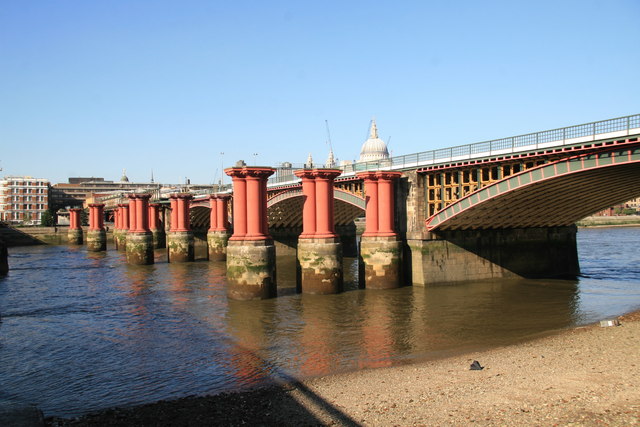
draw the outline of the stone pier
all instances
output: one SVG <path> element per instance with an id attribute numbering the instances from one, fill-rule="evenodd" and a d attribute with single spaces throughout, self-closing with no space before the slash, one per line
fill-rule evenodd
<path id="1" fill-rule="evenodd" d="M 148 224 L 148 202 L 150 198 L 150 194 L 129 194 L 129 230 L 126 241 L 126 255 L 128 264 L 141 265 L 154 264 L 153 242 L 151 233 Z"/>
<path id="2" fill-rule="evenodd" d="M 122 251 L 126 251 L 126 241 L 129 228 L 129 204 L 118 204 L 118 209 L 116 215 L 118 225 L 116 227 L 117 231 L 114 235 L 114 241 L 116 245 L 116 249 Z"/>
<path id="3" fill-rule="evenodd" d="M 184 193 L 179 193 L 170 195 L 171 209 L 170 231 L 167 236 L 167 249 L 169 262 L 189 262 L 194 260 L 194 235 L 190 228 L 190 200 L 194 197 L 190 194 Z"/>
<path id="4" fill-rule="evenodd" d="M 414 286 L 421 286 L 503 278 L 574 278 L 580 273 L 576 242 L 576 226 L 550 227 L 488 230 L 484 229 L 423 233 L 419 239 L 408 239 L 408 245 L 410 250 L 413 282 Z"/>
<path id="5" fill-rule="evenodd" d="M 107 248 L 106 232 L 104 226 L 104 204 L 89 204 L 89 229 L 87 233 L 87 247 L 88 251 L 96 252 L 105 251 Z"/>
<path id="6" fill-rule="evenodd" d="M 81 213 L 84 209 L 77 208 L 69 209 L 70 219 L 70 223 L 68 233 L 68 244 L 81 245 L 83 242 L 83 231 L 81 225 Z"/>
<path id="7" fill-rule="evenodd" d="M 307 169 L 295 171 L 295 175 L 302 179 L 302 189 L 304 198 L 303 213 L 303 229 L 298 241 L 297 253 L 298 273 L 298 288 L 302 293 L 315 294 L 331 294 L 341 292 L 343 287 L 342 246 L 339 238 L 335 232 L 333 183 L 336 177 L 340 175 L 342 171 L 335 169 Z"/>
<path id="8" fill-rule="evenodd" d="M 208 252 L 209 261 L 219 261 L 226 260 L 227 249 L 228 241 L 230 237 L 228 219 L 228 205 L 229 195 L 210 195 L 210 227 L 207 234 Z"/>
<path id="9" fill-rule="evenodd" d="M 160 204 L 154 203 L 149 205 L 149 228 L 152 234 L 154 248 L 158 249 L 166 247 L 166 234 L 160 220 L 160 213 L 163 208 Z"/>
<path id="10" fill-rule="evenodd" d="M 233 178 L 233 234 L 229 240 L 227 250 L 227 294 L 229 298 L 239 300 L 265 299 L 276 296 L 276 276 L 275 247 L 272 239 L 268 232 L 266 185 L 268 177 L 274 173 L 274 168 L 239 166 L 232 168 L 225 169 L 225 173 Z"/>
<path id="11" fill-rule="evenodd" d="M 372 289 L 386 289 L 399 287 L 402 283 L 402 258 L 403 244 L 396 231 L 394 214 L 395 208 L 394 183 L 403 174 L 400 172 L 380 171 L 360 173 L 356 175 L 364 181 L 366 201 L 366 216 L 365 229 L 360 241 L 359 274 L 360 286 Z"/>

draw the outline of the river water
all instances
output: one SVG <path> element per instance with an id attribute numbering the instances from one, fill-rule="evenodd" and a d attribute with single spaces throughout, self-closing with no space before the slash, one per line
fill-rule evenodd
<path id="1" fill-rule="evenodd" d="M 521 341 L 558 329 L 594 322 L 640 308 L 640 228 L 579 229 L 578 240 L 582 277 L 576 281 L 554 280 L 504 280 L 435 287 L 406 287 L 394 290 L 358 290 L 356 284 L 357 260 L 345 259 L 346 293 L 326 296 L 296 295 L 294 257 L 278 257 L 278 298 L 262 301 L 229 301 L 225 294 L 225 263 L 196 262 L 187 264 L 167 264 L 164 251 L 156 251 L 156 264 L 149 266 L 127 266 L 123 253 L 111 249 L 103 254 L 88 253 L 84 247 L 52 246 L 10 248 L 10 274 L 0 280 L 0 400 L 36 404 L 48 415 L 71 416 L 106 407 L 131 405 L 164 399 L 241 389 L 266 383 L 404 363 Z"/>

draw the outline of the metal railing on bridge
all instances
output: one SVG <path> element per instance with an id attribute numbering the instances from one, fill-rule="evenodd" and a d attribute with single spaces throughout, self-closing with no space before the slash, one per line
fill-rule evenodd
<path id="1" fill-rule="evenodd" d="M 351 176 L 360 171 L 375 170 L 402 170 L 463 160 L 483 158 L 491 156 L 525 152 L 559 146 L 576 144 L 598 139 L 612 138 L 634 134 L 640 134 L 640 114 L 617 118 L 516 136 L 451 147 L 392 157 L 384 160 L 355 163 L 336 167 L 344 172 L 340 177 Z M 293 173 L 293 168 L 276 167 L 276 173 L 269 181 L 270 186 L 293 184 L 301 181 Z"/>

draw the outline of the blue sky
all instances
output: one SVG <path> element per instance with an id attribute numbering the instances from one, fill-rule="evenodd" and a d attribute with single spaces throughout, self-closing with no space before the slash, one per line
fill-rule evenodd
<path id="1" fill-rule="evenodd" d="M 284 161 L 303 163 L 310 152 L 316 162 L 325 162 L 328 151 L 325 119 L 329 124 L 335 155 L 341 160 L 356 160 L 373 115 L 393 156 L 640 113 L 640 1 L 618 1 L 391 1 L 163 1 L 5 0 L 0 3 L 0 168 L 0 175 L 31 175 L 65 183 L 69 176 L 95 176 L 118 180 L 124 167 L 131 181 L 149 181 L 152 169 L 157 182 L 218 182 L 222 162 L 226 168 L 242 158 L 249 164 L 274 165 Z"/>

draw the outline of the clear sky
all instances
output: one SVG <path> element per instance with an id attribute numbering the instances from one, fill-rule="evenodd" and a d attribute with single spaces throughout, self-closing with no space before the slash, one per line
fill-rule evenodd
<path id="1" fill-rule="evenodd" d="M 471 1 L 284 1 L 4 0 L 0 2 L 0 159 L 1 175 L 30 175 L 64 183 L 71 176 L 94 176 L 117 181 L 125 167 L 130 181 L 149 181 L 152 169 L 156 182 L 181 183 L 187 176 L 194 183 L 218 182 L 222 163 L 227 168 L 241 158 L 249 164 L 274 165 L 284 161 L 303 163 L 310 152 L 317 163 L 326 161 L 328 151 L 325 119 L 329 124 L 334 151 L 339 160 L 357 159 L 372 116 L 394 156 L 640 113 L 640 0 Z"/>

